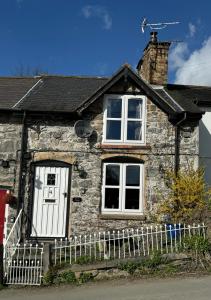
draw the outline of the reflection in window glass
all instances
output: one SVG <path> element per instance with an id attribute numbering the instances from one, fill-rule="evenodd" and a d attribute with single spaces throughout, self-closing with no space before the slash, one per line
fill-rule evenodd
<path id="1" fill-rule="evenodd" d="M 140 121 L 128 121 L 127 126 L 127 140 L 141 140 L 142 138 L 142 131 L 141 129 L 142 125 Z"/>
<path id="2" fill-rule="evenodd" d="M 106 188 L 105 191 L 105 208 L 110 209 L 118 209 L 119 207 L 119 189 L 117 188 Z"/>
<path id="3" fill-rule="evenodd" d="M 119 183 L 120 169 L 120 166 L 118 165 L 114 165 L 110 164 L 112 165 L 107 165 L 106 170 L 106 185 L 117 185 L 118 187 Z"/>
<path id="4" fill-rule="evenodd" d="M 106 139 L 111 140 L 121 140 L 121 121 L 108 120 L 107 123 Z"/>
<path id="5" fill-rule="evenodd" d="M 139 189 L 126 189 L 125 198 L 125 209 L 127 209 L 138 210 L 139 208 Z"/>
<path id="6" fill-rule="evenodd" d="M 107 117 L 110 118 L 121 118 L 122 104 L 122 100 L 120 99 L 108 99 L 107 104 Z"/>
<path id="7" fill-rule="evenodd" d="M 130 118 L 141 119 L 142 117 L 142 100 L 140 99 L 129 99 L 128 102 L 128 118 Z"/>
<path id="8" fill-rule="evenodd" d="M 130 165 L 126 167 L 126 186 L 139 186 L 140 184 L 140 168 L 139 166 L 131 165 L 130 167 Z"/>

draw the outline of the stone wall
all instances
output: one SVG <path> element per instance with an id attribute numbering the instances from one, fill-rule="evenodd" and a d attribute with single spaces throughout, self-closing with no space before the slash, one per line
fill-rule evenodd
<path id="1" fill-rule="evenodd" d="M 28 138 L 27 152 L 31 154 L 31 158 L 26 160 L 27 170 L 25 196 L 25 204 L 24 208 L 27 215 L 30 202 L 31 177 L 30 166 L 32 162 L 48 158 L 53 158 L 71 163 L 72 165 L 76 160 L 80 168 L 84 170 L 83 176 L 72 167 L 71 188 L 69 218 L 69 235 L 74 234 L 81 234 L 85 232 L 90 231 L 121 229 L 128 227 L 136 227 L 145 222 L 150 222 L 150 212 L 153 212 L 153 205 L 159 201 L 157 194 L 157 188 L 162 189 L 164 194 L 166 189 L 163 178 L 163 170 L 174 166 L 175 136 L 175 128 L 170 124 L 166 115 L 149 100 L 147 102 L 146 141 L 146 146 L 123 147 L 119 149 L 111 148 L 107 148 L 102 145 L 103 109 L 103 99 L 99 99 L 96 103 L 92 104 L 86 112 L 83 117 L 90 120 L 94 130 L 93 135 L 87 139 L 82 139 L 77 137 L 74 132 L 74 124 L 76 120 L 72 120 L 72 116 L 64 115 L 60 116 L 51 114 L 27 118 Z M 102 163 L 104 158 L 112 157 L 119 155 L 131 156 L 141 159 L 144 163 L 145 174 L 144 195 L 144 199 L 145 211 L 144 216 L 140 215 L 132 216 L 120 216 L 102 215 L 100 211 L 101 201 Z M 1 123 L 0 128 L 0 132 L 3 142 L 0 149 L 1 157 L 14 159 L 9 169 L 6 170 L 5 177 L 1 174 L 2 182 L 8 180 L 13 184 L 16 191 L 18 187 L 18 182 L 16 174 L 18 169 L 17 166 L 18 162 L 17 157 L 20 146 L 20 134 L 21 124 L 16 124 L 14 116 L 9 125 Z M 198 128 L 181 133 L 181 161 L 191 160 L 198 164 Z M 72 201 L 72 197 L 82 197 L 82 202 L 77 202 Z"/>
<path id="2" fill-rule="evenodd" d="M 89 231 L 96 230 L 104 230 L 131 227 L 136 227 L 146 221 L 150 222 L 149 213 L 153 211 L 153 205 L 159 200 L 157 196 L 157 189 L 163 187 L 163 192 L 166 189 L 163 178 L 163 171 L 174 166 L 175 134 L 175 128 L 170 124 L 166 115 L 148 99 L 147 105 L 146 146 L 124 148 L 120 149 L 107 149 L 102 144 L 103 111 L 102 98 L 87 110 L 84 118 L 91 120 L 92 125 L 95 130 L 91 138 L 87 139 L 78 138 L 74 133 L 73 128 L 75 121 L 63 117 L 59 118 L 46 116 L 43 120 L 31 119 L 28 125 L 28 151 L 32 152 L 32 162 L 39 152 L 46 152 L 51 153 L 55 151 L 63 153 L 68 153 L 70 159 L 77 161 L 80 168 L 84 169 L 86 175 L 81 177 L 78 171 L 72 169 L 71 188 L 70 211 L 69 214 L 69 234 L 78 234 Z M 101 201 L 102 163 L 102 159 L 119 155 L 123 155 L 136 157 L 143 160 L 145 167 L 145 183 L 144 192 L 145 216 L 138 215 L 134 216 L 122 216 L 102 215 L 100 211 Z M 197 163 L 198 158 L 197 137 L 197 128 L 186 137 L 181 136 L 181 154 L 184 159 L 192 159 Z M 83 202 L 72 202 L 72 197 L 81 197 Z"/>
<path id="3" fill-rule="evenodd" d="M 18 192 L 19 170 L 19 161 L 21 145 L 21 134 L 22 128 L 21 121 L 21 117 L 15 116 L 6 112 L 0 115 L 0 161 L 4 161 L 9 165 L 2 166 L 2 162 L 0 165 L 0 188 L 8 189 L 12 191 L 17 198 Z M 7 233 L 9 232 L 12 226 L 16 216 L 16 206 L 11 207 L 10 205 L 7 218 Z"/>

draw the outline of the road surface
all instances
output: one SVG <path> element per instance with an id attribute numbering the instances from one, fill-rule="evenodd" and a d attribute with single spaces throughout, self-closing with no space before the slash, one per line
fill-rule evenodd
<path id="1" fill-rule="evenodd" d="M 33 288 L 7 289 L 0 291 L 0 300 L 69 300 L 67 299 L 76 300 L 85 300 L 89 299 L 94 300 L 159 300 L 211 300 L 211 276 L 204 276 L 199 278 L 192 277 L 184 278 L 157 279 L 123 280 L 106 281 L 102 282 L 89 284 L 85 284 L 81 286 L 68 286 Z"/>

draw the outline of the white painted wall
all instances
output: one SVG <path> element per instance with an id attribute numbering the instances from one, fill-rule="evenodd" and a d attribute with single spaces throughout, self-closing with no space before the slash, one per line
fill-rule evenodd
<path id="1" fill-rule="evenodd" d="M 199 151 L 200 165 L 204 167 L 205 169 L 205 179 L 207 183 L 207 184 L 211 185 L 211 107 L 205 107 L 202 109 L 206 111 L 205 115 L 203 115 L 201 122 L 200 120 L 199 129 Z"/>

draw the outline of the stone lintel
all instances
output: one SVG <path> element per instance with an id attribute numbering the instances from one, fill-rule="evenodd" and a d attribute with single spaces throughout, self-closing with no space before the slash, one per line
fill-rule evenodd
<path id="1" fill-rule="evenodd" d="M 33 160 L 34 162 L 46 160 L 52 160 L 61 161 L 70 164 L 74 164 L 76 162 L 76 158 L 73 154 L 66 152 L 35 152 L 34 155 Z"/>

